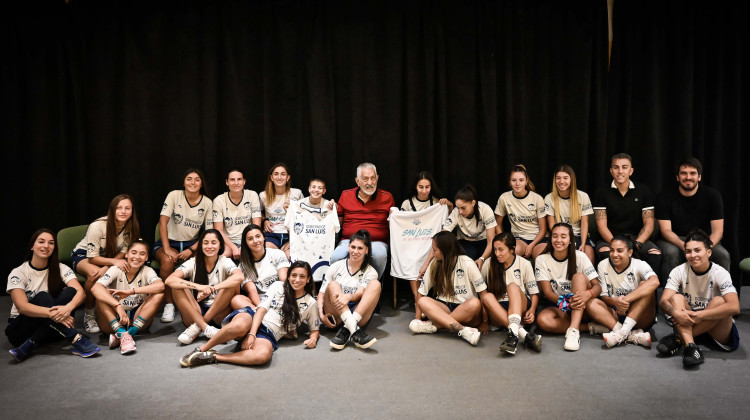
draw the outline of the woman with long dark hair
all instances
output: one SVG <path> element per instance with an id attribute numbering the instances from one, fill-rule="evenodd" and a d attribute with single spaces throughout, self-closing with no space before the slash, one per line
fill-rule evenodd
<path id="1" fill-rule="evenodd" d="M 242 272 L 244 279 L 241 284 L 242 292 L 247 294 L 247 300 L 242 306 L 250 306 L 254 308 L 260 304 L 261 298 L 276 281 L 286 281 L 290 263 L 283 251 L 268 247 L 261 227 L 252 223 L 243 229 L 239 267 Z"/>

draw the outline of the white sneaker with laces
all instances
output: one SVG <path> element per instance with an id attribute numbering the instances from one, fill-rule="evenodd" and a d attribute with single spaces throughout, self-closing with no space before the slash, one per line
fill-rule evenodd
<path id="1" fill-rule="evenodd" d="M 92 313 L 84 315 L 84 324 L 86 333 L 95 334 L 101 332 L 97 322 L 93 310 Z"/>
<path id="2" fill-rule="evenodd" d="M 416 319 L 414 319 L 410 322 L 409 327 L 410 331 L 414 333 L 434 333 L 438 330 L 432 323 L 431 321 L 423 321 Z"/>
<path id="3" fill-rule="evenodd" d="M 165 304 L 162 315 L 161 320 L 162 323 L 170 323 L 174 321 L 175 313 L 175 308 L 174 304 Z"/>
<path id="4" fill-rule="evenodd" d="M 623 331 L 619 330 L 614 330 L 610 332 L 602 334 L 604 340 L 607 347 L 609 348 L 613 347 L 622 343 L 627 339 L 627 335 L 622 332 Z"/>
<path id="5" fill-rule="evenodd" d="M 475 328 L 469 327 L 465 327 L 457 333 L 458 335 L 464 339 L 472 345 L 476 346 L 479 340 L 481 333 Z"/>
<path id="6" fill-rule="evenodd" d="M 201 332 L 200 327 L 195 323 L 193 323 L 182 333 L 178 336 L 178 341 L 184 344 L 191 344 L 195 339 Z"/>
<path id="7" fill-rule="evenodd" d="M 203 335 L 209 339 L 216 335 L 219 331 L 219 329 L 210 325 L 209 324 L 203 332 Z"/>
<path id="8" fill-rule="evenodd" d="M 580 344 L 580 334 L 579 330 L 571 327 L 566 332 L 565 338 L 564 349 L 570 351 L 578 351 Z"/>
<path id="9" fill-rule="evenodd" d="M 640 329 L 637 330 L 632 330 L 628 337 L 627 341 L 634 344 L 643 346 L 647 348 L 651 348 L 651 334 Z"/>

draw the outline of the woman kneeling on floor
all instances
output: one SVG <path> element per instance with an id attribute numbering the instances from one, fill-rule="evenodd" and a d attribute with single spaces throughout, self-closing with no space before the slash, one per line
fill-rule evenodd
<path id="1" fill-rule="evenodd" d="M 436 234 L 433 238 L 432 244 L 434 259 L 428 267 L 418 291 L 420 295 L 417 303 L 421 311 L 428 317 L 430 321 L 412 320 L 408 327 L 415 333 L 435 333 L 438 327 L 449 328 L 474 346 L 479 342 L 480 334 L 477 325 L 488 322 L 487 315 L 483 310 L 479 296 L 485 294 L 487 286 L 475 262 L 469 257 L 465 255 L 455 236 L 451 232 L 443 231 Z M 434 288 L 436 298 L 427 297 L 428 292 Z"/>
<path id="2" fill-rule="evenodd" d="M 231 310 L 230 303 L 232 299 L 239 291 L 239 286 L 243 279 L 242 271 L 229 259 L 223 256 L 224 244 L 221 234 L 216 229 L 208 229 L 199 238 L 195 257 L 191 258 L 182 264 L 166 281 L 166 285 L 174 289 L 174 300 L 181 313 L 183 324 L 189 327 L 177 338 L 182 344 L 191 344 L 201 332 L 210 339 L 218 332 L 218 328 L 208 324 L 212 321 L 218 324 Z"/>
<path id="3" fill-rule="evenodd" d="M 96 298 L 98 322 L 100 329 L 104 332 L 110 334 L 109 341 L 110 348 L 120 347 L 121 354 L 133 353 L 136 349 L 133 337 L 141 330 L 147 328 L 151 323 L 164 298 L 164 284 L 152 268 L 144 265 L 148 259 L 149 247 L 147 243 L 141 239 L 136 239 L 128 247 L 125 255 L 128 266 L 126 271 L 117 266 L 111 266 L 106 272 L 92 287 L 92 293 Z"/>
<path id="4" fill-rule="evenodd" d="M 221 330 L 206 343 L 180 359 L 181 367 L 197 366 L 210 363 L 223 362 L 245 365 L 258 365 L 268 362 L 277 348 L 277 341 L 286 335 L 296 336 L 297 327 L 304 321 L 310 328 L 310 338 L 304 341 L 306 348 L 315 348 L 318 340 L 320 323 L 316 300 L 311 296 L 313 285 L 311 268 L 307 262 L 297 261 L 290 266 L 288 280 L 284 282 L 278 281 L 272 284 L 255 312 L 250 306 L 239 308 L 233 312 L 223 321 Z M 233 339 L 237 339 L 237 344 L 233 353 L 221 354 L 211 349 L 216 345 Z M 233 305 L 247 303 L 245 296 L 238 296 L 233 299 Z"/>
<path id="5" fill-rule="evenodd" d="M 12 270 L 8 278 L 7 289 L 13 303 L 9 321 L 5 333 L 14 348 L 9 351 L 12 357 L 19 362 L 26 360 L 41 344 L 65 339 L 73 345 L 72 353 L 84 357 L 90 357 L 101 350 L 73 328 L 73 311 L 84 301 L 85 293 L 73 271 L 64 264 L 59 263 L 55 233 L 48 229 L 40 229 L 33 234 L 27 249 L 25 261 L 22 265 Z"/>
<path id="6" fill-rule="evenodd" d="M 511 354 L 515 354 L 519 340 L 540 353 L 542 346 L 542 337 L 526 331 L 522 324 L 533 324 L 539 298 L 534 271 L 529 261 L 524 258 L 515 256 L 516 240 L 511 232 L 503 232 L 493 238 L 492 244 L 494 254 L 482 268 L 482 274 L 487 283 L 488 292 L 482 295 L 482 302 L 490 323 L 494 326 L 508 328 L 507 337 L 498 350 Z M 484 333 L 489 332 L 489 325 L 483 323 L 478 330 Z"/>

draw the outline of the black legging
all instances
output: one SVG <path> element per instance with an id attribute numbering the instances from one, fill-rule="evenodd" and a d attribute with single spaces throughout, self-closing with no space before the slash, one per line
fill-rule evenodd
<path id="1" fill-rule="evenodd" d="M 5 333 L 8 339 L 13 346 L 17 347 L 30 338 L 36 343 L 39 344 L 55 341 L 65 338 L 71 341 L 78 334 L 77 330 L 55 322 L 48 318 L 40 318 L 20 315 L 15 318 L 10 319 L 7 327 Z M 71 287 L 66 287 L 62 291 L 55 299 L 47 292 L 40 292 L 28 302 L 35 305 L 48 308 L 65 305 L 71 301 L 76 294 L 76 289 Z"/>

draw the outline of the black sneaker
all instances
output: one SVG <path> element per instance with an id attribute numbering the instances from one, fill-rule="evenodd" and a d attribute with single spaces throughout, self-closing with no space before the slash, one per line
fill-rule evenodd
<path id="1" fill-rule="evenodd" d="M 658 344 L 657 349 L 661 355 L 670 357 L 675 355 L 682 346 L 681 339 L 674 334 L 669 334 L 661 339 Z"/>
<path id="2" fill-rule="evenodd" d="M 519 340 L 517 336 L 509 329 L 505 341 L 499 346 L 499 351 L 504 352 L 511 354 L 515 354 L 516 352 Z"/>
<path id="3" fill-rule="evenodd" d="M 373 345 L 377 340 L 376 338 L 368 335 L 365 330 L 360 328 L 355 333 L 351 335 L 351 339 L 358 348 L 366 349 Z"/>
<path id="4" fill-rule="evenodd" d="M 333 339 L 331 339 L 330 346 L 335 349 L 339 350 L 344 349 L 349 339 L 351 334 L 348 329 L 343 325 L 337 332 Z"/>
<path id="5" fill-rule="evenodd" d="M 683 366 L 686 368 L 691 368 L 699 365 L 705 362 L 704 357 L 701 351 L 695 343 L 691 343 L 685 347 L 683 358 Z"/>
<path id="6" fill-rule="evenodd" d="M 542 348 L 542 336 L 529 332 L 526 337 L 525 344 L 527 347 L 532 349 L 537 352 L 541 352 Z"/>

